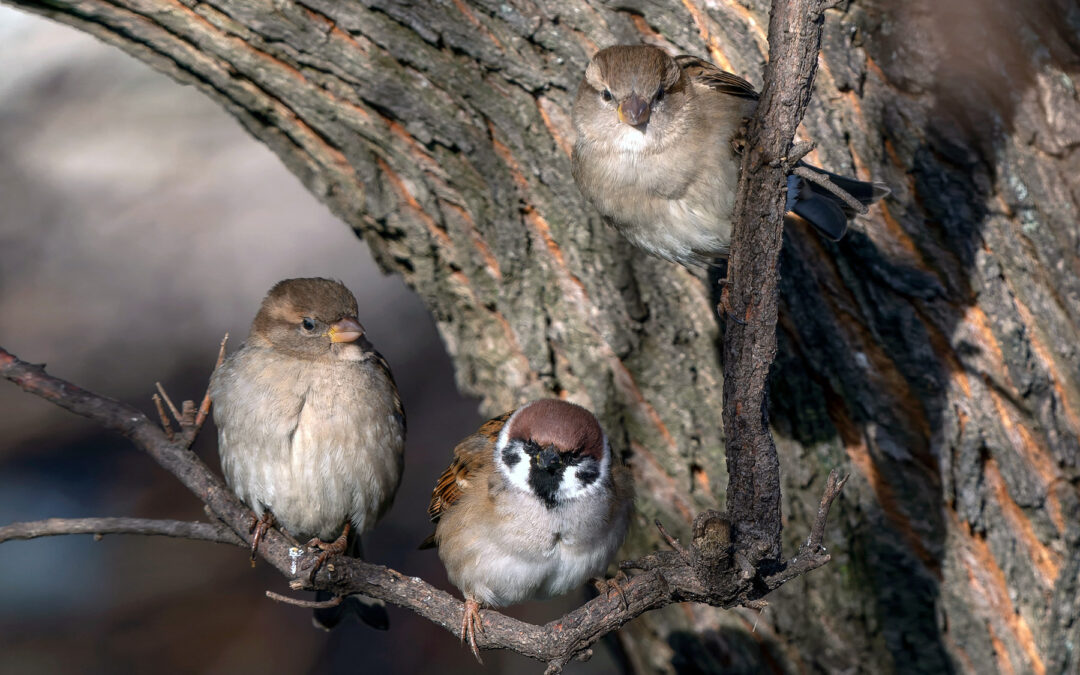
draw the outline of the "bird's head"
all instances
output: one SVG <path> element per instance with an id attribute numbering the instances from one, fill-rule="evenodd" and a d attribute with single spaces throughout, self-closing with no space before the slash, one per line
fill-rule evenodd
<path id="1" fill-rule="evenodd" d="M 262 343 L 299 358 L 319 359 L 344 352 L 343 348 L 363 340 L 364 330 L 357 318 L 357 303 L 352 293 L 341 282 L 320 278 L 285 279 L 275 285 L 265 297 L 252 325 L 250 340 Z"/>
<path id="2" fill-rule="evenodd" d="M 498 437 L 494 451 L 496 465 L 513 487 L 533 494 L 548 508 L 579 498 L 602 488 L 609 479 L 611 453 L 606 436 L 594 415 L 583 407 L 556 399 L 540 399 L 519 408 L 506 422 Z"/>
<path id="3" fill-rule="evenodd" d="M 618 45 L 601 50 L 593 58 L 587 68 L 575 105 L 575 116 L 580 119 L 586 117 L 606 128 L 622 124 L 645 134 L 651 124 L 665 124 L 684 102 L 686 84 L 680 68 L 674 59 L 660 49 L 649 45 Z"/>

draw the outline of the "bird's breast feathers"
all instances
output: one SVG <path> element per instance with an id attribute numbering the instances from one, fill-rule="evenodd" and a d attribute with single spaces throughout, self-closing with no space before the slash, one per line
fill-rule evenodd
<path id="1" fill-rule="evenodd" d="M 223 471 L 231 488 L 259 513 L 268 508 L 293 535 L 331 537 L 347 518 L 361 530 L 371 526 L 391 500 L 401 476 L 404 430 L 392 387 L 385 373 L 365 362 L 314 362 L 262 353 L 252 349 L 237 351 L 215 374 L 212 386 Z"/>
<path id="2" fill-rule="evenodd" d="M 628 522 L 626 514 L 611 507 L 611 494 L 607 491 L 550 509 L 534 496 L 525 492 L 495 488 L 483 499 L 488 505 L 464 503 L 444 517 L 439 526 L 440 551 L 452 582 L 481 601 L 492 606 L 502 606 L 533 598 L 553 597 L 570 591 L 594 576 L 602 575 L 621 542 Z"/>

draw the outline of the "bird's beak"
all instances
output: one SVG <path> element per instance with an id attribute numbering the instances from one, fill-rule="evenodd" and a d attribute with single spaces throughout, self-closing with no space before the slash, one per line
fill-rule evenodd
<path id="1" fill-rule="evenodd" d="M 536 455 L 535 460 L 538 467 L 545 470 L 548 470 L 559 462 L 558 454 L 552 449 L 549 447 L 542 450 Z"/>
<path id="2" fill-rule="evenodd" d="M 631 126 L 638 126 L 648 122 L 650 115 L 650 107 L 648 102 L 635 93 L 633 93 L 620 103 L 617 110 L 620 121 Z"/>
<path id="3" fill-rule="evenodd" d="M 346 317 L 332 324 L 327 334 L 330 338 L 331 342 L 337 343 L 342 342 L 352 342 L 360 338 L 365 333 L 364 329 L 356 319 L 351 317 Z"/>

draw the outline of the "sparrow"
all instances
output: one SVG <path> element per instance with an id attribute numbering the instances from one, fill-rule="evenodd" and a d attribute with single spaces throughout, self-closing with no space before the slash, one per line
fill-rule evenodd
<path id="1" fill-rule="evenodd" d="M 480 606 L 495 607 L 564 594 L 594 577 L 600 589 L 610 585 L 601 578 L 625 537 L 633 504 L 632 478 L 628 469 L 614 458 L 606 436 L 594 415 L 583 407 L 556 399 L 540 399 L 491 420 L 456 446 L 452 462 L 434 486 L 428 512 L 437 529 L 420 547 L 436 547 L 452 583 L 463 592 L 466 601 L 460 634 L 480 661 L 474 633 L 482 629 Z"/>
<path id="2" fill-rule="evenodd" d="M 403 407 L 387 362 L 372 346 L 357 318 L 357 301 L 341 282 L 318 278 L 298 278 L 277 282 L 263 300 L 246 341 L 213 372 L 210 385 L 221 463 L 228 486 L 256 513 L 258 524 L 252 547 L 252 560 L 261 535 L 273 521 L 303 542 L 323 550 L 312 575 L 329 555 L 342 552 L 360 558 L 359 535 L 371 528 L 390 507 L 401 480 L 406 427 Z M 315 626 L 330 629 L 350 611 L 376 627 L 386 627 L 385 607 L 376 601 L 354 595 L 334 608 L 316 610 Z"/>
<path id="3" fill-rule="evenodd" d="M 750 83 L 699 58 L 687 55 L 672 57 L 660 49 L 649 45 L 622 45 L 601 50 L 591 59 L 577 93 L 571 116 L 577 135 L 572 155 L 572 173 L 581 192 L 615 228 L 633 244 L 655 256 L 690 267 L 707 265 L 717 258 L 726 258 L 731 244 L 732 222 L 740 163 L 739 147 L 745 124 L 757 106 L 758 94 Z M 842 200 L 813 182 L 792 174 L 787 181 L 787 210 L 801 216 L 834 241 L 843 237 L 854 212 Z M 831 180 L 866 206 L 890 193 L 883 184 L 855 180 L 799 163 Z"/>

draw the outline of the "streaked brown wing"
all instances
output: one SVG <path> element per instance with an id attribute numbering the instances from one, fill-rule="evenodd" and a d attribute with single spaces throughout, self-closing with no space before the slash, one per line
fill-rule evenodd
<path id="1" fill-rule="evenodd" d="M 433 491 L 428 510 L 432 522 L 438 522 L 444 512 L 457 501 L 469 481 L 481 466 L 492 460 L 492 449 L 506 421 L 514 411 L 510 411 L 483 424 L 478 431 L 460 442 L 455 449 L 452 462 L 439 478 Z"/>
<path id="2" fill-rule="evenodd" d="M 723 70 L 708 61 L 689 55 L 680 55 L 675 57 L 675 61 L 691 80 L 720 92 L 739 97 L 754 100 L 759 99 L 759 94 L 749 82 L 729 72 Z"/>

